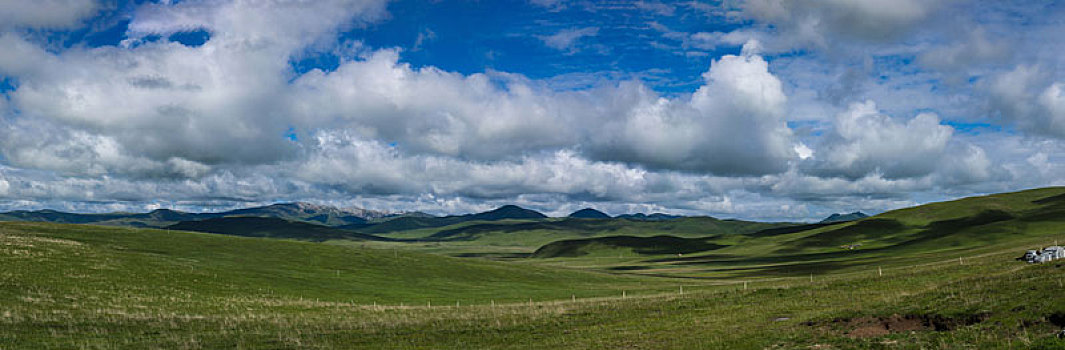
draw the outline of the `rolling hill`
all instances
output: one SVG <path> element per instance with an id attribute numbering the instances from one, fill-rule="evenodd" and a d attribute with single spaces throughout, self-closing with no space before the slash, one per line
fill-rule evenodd
<path id="1" fill-rule="evenodd" d="M 660 213 L 653 213 L 649 215 L 642 213 L 637 213 L 635 214 L 624 214 L 616 216 L 616 218 L 638 221 L 666 221 L 680 218 L 683 216 L 672 215 Z"/>
<path id="2" fill-rule="evenodd" d="M 602 262 L 597 268 L 627 271 L 652 271 L 656 274 L 692 276 L 766 276 L 791 274 L 801 271 L 817 274 L 845 271 L 857 266 L 856 261 L 918 261 L 917 254 L 926 257 L 951 256 L 1009 242 L 1055 237 L 1065 241 L 1065 188 L 1055 187 L 967 198 L 897 210 L 855 221 L 781 226 L 750 233 L 702 237 L 698 243 L 676 239 L 667 240 L 660 238 L 655 243 L 623 240 L 612 235 L 585 239 L 560 240 L 540 247 L 543 252 L 557 251 L 561 247 L 582 253 L 573 256 L 600 256 L 602 250 L 614 255 L 621 249 L 628 256 L 642 257 Z M 538 253 L 536 257 L 557 259 L 561 255 Z M 683 257 L 671 256 L 668 252 L 688 251 Z M 707 244 L 706 248 L 699 248 L 699 244 Z M 1017 247 L 1018 251 L 1031 248 Z"/>
<path id="3" fill-rule="evenodd" d="M 238 236 L 303 240 L 312 241 L 347 240 L 395 241 L 391 239 L 365 234 L 304 222 L 287 220 L 271 217 L 222 217 L 195 221 L 185 221 L 165 227 L 167 229 L 222 234 Z"/>
<path id="4" fill-rule="evenodd" d="M 824 219 L 819 222 L 821 223 L 833 223 L 850 221 L 859 220 L 869 216 L 859 211 L 851 213 L 847 214 L 843 214 L 835 213 Z"/>
<path id="5" fill-rule="evenodd" d="M 597 219 L 606 219 L 610 218 L 610 216 L 600 211 L 590 208 L 586 208 L 574 212 L 567 216 L 570 218 L 574 218 Z"/>
<path id="6" fill-rule="evenodd" d="M 192 213 L 160 208 L 147 213 L 113 213 L 91 214 L 69 213 L 52 210 L 18 211 L 0 213 L 0 221 L 24 221 L 104 225 L 109 226 L 144 227 L 162 228 L 183 221 L 193 221 L 227 217 L 268 217 L 294 221 L 310 222 L 329 226 L 364 225 L 370 220 L 377 220 L 393 215 L 385 213 L 356 208 L 348 208 L 344 209 L 301 202 L 292 202 L 213 213 Z"/>
<path id="7" fill-rule="evenodd" d="M 610 248 L 627 248 L 638 254 L 654 255 L 669 254 L 681 254 L 708 251 L 725 247 L 724 245 L 709 243 L 707 239 L 693 238 L 681 238 L 663 235 L 663 236 L 642 237 L 630 236 L 610 236 L 597 238 L 559 241 L 547 244 L 536 250 L 531 256 L 537 258 L 577 257 L 591 254 L 597 252 L 601 253 L 605 250 L 609 253 Z"/>
<path id="8" fill-rule="evenodd" d="M 427 247 L 426 251 L 457 256 L 491 256 L 495 253 L 518 254 L 531 254 L 543 245 L 557 241 L 622 235 L 644 237 L 667 235 L 685 238 L 699 238 L 714 235 L 732 235 L 755 232 L 771 228 L 784 227 L 791 224 L 751 222 L 736 220 L 724 220 L 708 217 L 685 217 L 667 221 L 646 221 L 618 219 L 597 219 L 559 218 L 532 220 L 471 221 L 440 227 L 433 227 L 379 234 L 380 236 L 422 242 L 414 248 Z"/>
<path id="9" fill-rule="evenodd" d="M 369 234 L 376 234 L 396 232 L 441 227 L 477 221 L 524 220 L 539 220 L 548 218 L 545 214 L 513 205 L 506 205 L 486 212 L 454 216 L 436 217 L 414 216 L 401 217 L 368 226 L 341 226 L 341 228 L 350 229 Z"/>
<path id="10" fill-rule="evenodd" d="M 408 242 L 367 242 L 368 248 L 294 241 L 147 229 L 27 222 L 0 222 L 0 348 L 565 348 L 744 349 L 1021 348 L 1056 349 L 1065 346 L 1055 335 L 1065 327 L 1065 299 L 1060 298 L 1065 272 L 1061 264 L 1030 265 L 1013 259 L 1026 249 L 1065 239 L 1065 188 L 1051 188 L 964 199 L 893 211 L 858 221 L 833 224 L 775 225 L 697 218 L 655 222 L 604 220 L 623 231 L 661 225 L 684 233 L 708 225 L 743 225 L 744 231 L 687 237 L 619 235 L 546 244 L 541 258 L 501 262 L 407 252 Z M 472 221 L 461 225 L 525 225 L 553 220 Z M 836 245 L 863 243 L 853 250 Z"/>

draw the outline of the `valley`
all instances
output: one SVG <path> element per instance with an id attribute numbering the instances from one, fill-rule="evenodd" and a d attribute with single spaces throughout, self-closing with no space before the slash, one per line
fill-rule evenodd
<path id="1" fill-rule="evenodd" d="M 1026 250 L 1065 241 L 1065 188 L 1046 188 L 922 205 L 857 220 L 832 223 L 757 223 L 695 216 L 650 221 L 621 218 L 545 218 L 514 208 L 495 213 L 445 218 L 458 222 L 435 226 L 439 222 L 399 231 L 361 230 L 274 216 L 220 216 L 150 228 L 21 221 L 0 222 L 1 306 L 0 347 L 135 348 L 149 346 L 196 348 L 240 347 L 493 348 L 543 348 L 563 346 L 581 348 L 948 348 L 963 343 L 982 348 L 1010 347 L 1057 348 L 1065 344 L 1054 335 L 1065 326 L 1065 299 L 1060 298 L 1065 271 L 1061 262 L 1033 265 L 1014 260 Z"/>

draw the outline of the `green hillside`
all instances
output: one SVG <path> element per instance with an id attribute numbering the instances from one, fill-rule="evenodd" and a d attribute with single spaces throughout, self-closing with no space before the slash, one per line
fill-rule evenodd
<path id="1" fill-rule="evenodd" d="M 635 291 L 644 279 L 568 270 L 511 265 L 479 260 L 462 259 L 400 251 L 345 247 L 293 241 L 248 238 L 174 231 L 35 223 L 0 223 L 4 246 L 5 294 L 9 298 L 30 290 L 78 294 L 94 288 L 125 290 L 131 293 L 149 293 L 163 297 L 173 294 L 194 293 L 200 298 L 299 296 L 337 302 L 344 301 L 394 303 L 422 303 L 430 298 L 485 303 L 494 298 L 500 301 L 570 297 L 574 293 L 587 296 L 613 292 L 614 286 L 630 284 Z"/>
<path id="2" fill-rule="evenodd" d="M 122 212 L 90 214 L 61 212 L 53 210 L 17 211 L 0 213 L 0 221 L 20 221 L 87 224 L 128 227 L 147 227 L 160 228 L 186 221 L 195 221 L 227 217 L 265 217 L 281 219 L 289 221 L 299 221 L 329 226 L 348 226 L 352 227 L 369 225 L 367 219 L 382 220 L 390 214 L 354 208 L 346 209 L 300 202 L 281 203 L 258 207 L 245 208 L 222 212 L 192 213 L 166 209 L 159 209 L 144 213 L 126 213 Z"/>
<path id="3" fill-rule="evenodd" d="M 1046 188 L 1005 194 L 968 198 L 893 211 L 857 221 L 832 224 L 817 224 L 777 227 L 749 234 L 707 236 L 695 242 L 675 240 L 676 247 L 667 247 L 664 242 L 644 243 L 639 246 L 614 244 L 610 236 L 586 240 L 570 240 L 554 242 L 540 249 L 564 247 L 584 252 L 569 260 L 548 254 L 538 254 L 543 257 L 557 257 L 548 261 L 573 266 L 575 260 L 583 267 L 648 274 L 724 278 L 836 273 L 871 264 L 890 264 L 918 262 L 923 259 L 965 256 L 1003 243 L 1056 237 L 1065 243 L 1065 188 Z M 620 256 L 616 259 L 603 259 L 603 256 Z M 580 259 L 582 254 L 593 258 Z M 681 257 L 671 253 L 685 253 Z"/>
<path id="4" fill-rule="evenodd" d="M 249 237 L 257 237 L 314 241 L 339 240 L 371 240 L 378 241 L 390 239 L 299 221 L 293 221 L 270 217 L 224 217 L 193 221 L 185 221 L 165 227 L 166 229 L 213 233 Z"/>
<path id="5" fill-rule="evenodd" d="M 602 231 L 610 222 L 582 220 L 593 236 L 545 244 L 535 258 L 500 262 L 410 252 L 420 244 L 459 245 L 536 231 L 518 229 L 508 232 L 499 227 L 530 224 L 527 220 L 467 223 L 462 228 L 488 224 L 504 226 L 458 235 L 475 239 L 416 243 L 333 240 L 329 244 L 172 231 L 24 222 L 0 223 L 0 348 L 529 348 L 780 349 L 1065 348 L 1055 334 L 1065 328 L 1065 262 L 1031 265 L 1014 260 L 1025 250 L 1065 241 L 1065 187 L 955 200 L 891 212 L 858 221 L 836 224 L 762 225 L 705 218 L 673 223 L 672 232 L 691 236 L 603 234 L 671 224 L 667 222 L 633 222 Z M 572 237 L 575 224 L 558 219 L 531 223 L 560 223 Z M 724 232 L 707 235 L 695 234 L 715 224 Z"/>
<path id="6" fill-rule="evenodd" d="M 375 234 L 435 228 L 471 222 L 510 220 L 535 220 L 548 219 L 542 213 L 512 205 L 506 205 L 490 211 L 479 213 L 463 215 L 439 217 L 423 215 L 412 215 L 399 217 L 389 220 L 376 223 L 370 226 L 362 225 L 355 225 L 341 226 L 340 228 L 356 230 L 364 233 Z"/>
<path id="7" fill-rule="evenodd" d="M 0 223 L 0 262 L 5 268 L 0 277 L 0 348 L 445 348 L 644 348 L 667 349 L 716 348 L 743 349 L 918 348 L 1061 348 L 1065 343 L 1053 335 L 1065 325 L 1065 299 L 1060 298 L 1065 271 L 1060 264 L 1030 265 L 1012 260 L 1020 247 L 1043 243 L 1040 239 L 1022 239 L 984 248 L 981 254 L 968 254 L 963 265 L 950 258 L 922 259 L 919 264 L 868 265 L 862 270 L 827 275 L 726 280 L 718 283 L 610 276 L 601 274 L 374 249 L 357 249 L 310 243 L 163 231 L 31 223 Z"/>
<path id="8" fill-rule="evenodd" d="M 786 227 L 793 224 L 752 222 L 735 220 L 724 220 L 708 217 L 686 217 L 671 220 L 655 221 L 642 221 L 622 219 L 594 219 L 562 218 L 530 220 L 468 221 L 441 227 L 432 227 L 374 234 L 378 236 L 411 241 L 397 246 L 401 249 L 409 249 L 458 256 L 500 257 L 509 258 L 527 256 L 542 246 L 558 241 L 613 236 L 649 237 L 666 235 L 683 238 L 703 238 L 713 235 L 731 235 L 755 232 L 771 228 Z M 358 232 L 367 233 L 376 231 L 358 230 Z M 345 242 L 332 242 L 336 244 L 345 244 Z"/>

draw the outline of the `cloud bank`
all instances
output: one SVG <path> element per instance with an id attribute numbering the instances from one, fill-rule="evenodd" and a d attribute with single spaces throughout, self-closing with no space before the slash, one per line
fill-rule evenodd
<path id="1" fill-rule="evenodd" d="M 186 1 L 136 5 L 119 45 L 58 45 L 45 34 L 79 27 L 102 6 L 90 1 L 52 1 L 42 6 L 5 2 L 0 14 L 0 75 L 5 83 L 0 110 L 0 209 L 57 206 L 88 211 L 155 207 L 222 208 L 282 200 L 307 200 L 380 209 L 459 213 L 514 202 L 557 214 L 586 205 L 615 213 L 644 210 L 763 219 L 808 220 L 836 211 L 879 211 L 950 196 L 1062 183 L 1060 154 L 1065 133 L 1065 81 L 1033 55 L 1007 55 L 995 25 L 949 39 L 923 31 L 920 24 L 934 22 L 947 7 L 972 5 L 962 2 L 918 2 L 749 0 L 706 20 L 748 24 L 736 30 L 682 32 L 654 31 L 693 50 L 739 49 L 698 60 L 704 71 L 689 91 L 660 91 L 638 78 L 609 79 L 580 89 L 556 89 L 551 81 L 499 70 L 465 73 L 407 62 L 402 47 L 373 47 L 352 34 L 392 20 L 386 1 Z M 608 26 L 583 26 L 537 38 L 549 49 L 576 54 L 585 38 L 611 34 Z M 696 8 L 645 5 L 636 9 L 669 18 Z M 325 54 L 337 64 L 297 70 L 296 61 Z M 171 35 L 199 31 L 207 33 L 202 45 L 185 45 Z M 577 11 L 555 2 L 540 2 L 542 12 Z M 958 107 L 978 96 L 989 102 Z"/>

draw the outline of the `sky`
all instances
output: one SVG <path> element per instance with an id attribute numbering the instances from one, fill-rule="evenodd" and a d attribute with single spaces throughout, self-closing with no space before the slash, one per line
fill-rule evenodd
<path id="1" fill-rule="evenodd" d="M 260 0 L 214 1 L 8 0 L 0 3 L 0 211 L 47 208 L 79 212 L 144 211 L 161 208 L 195 211 L 214 211 L 279 202 L 300 201 L 394 212 L 421 211 L 436 214 L 463 214 L 512 203 L 558 216 L 589 206 L 611 214 L 657 212 L 754 220 L 811 221 L 839 212 L 875 213 L 935 201 L 1029 188 L 1065 185 L 1065 17 L 1065 3 L 1053 1 L 900 0 L 594 1 L 534 0 Z"/>

